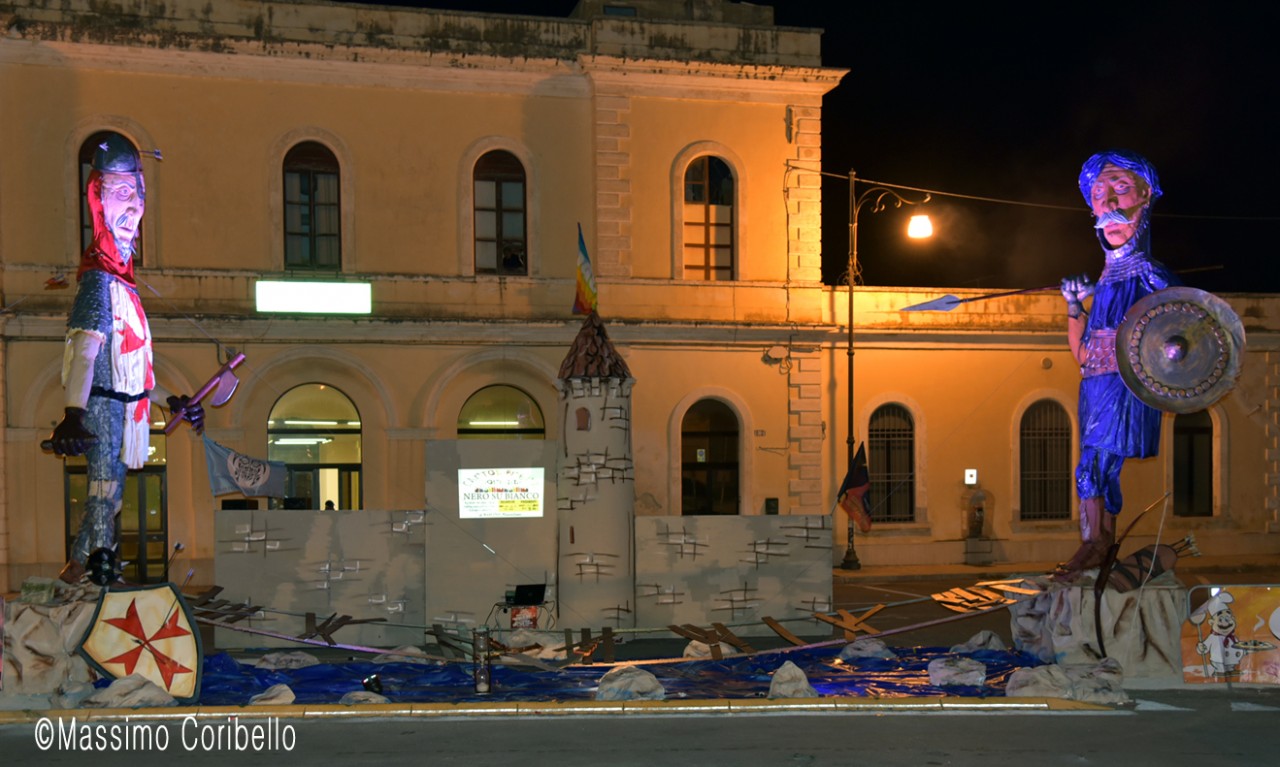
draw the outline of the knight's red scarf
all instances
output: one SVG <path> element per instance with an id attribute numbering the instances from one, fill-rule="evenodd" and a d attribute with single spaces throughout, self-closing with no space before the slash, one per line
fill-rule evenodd
<path id="1" fill-rule="evenodd" d="M 100 270 L 116 276 L 131 286 L 136 287 L 133 268 L 133 258 L 126 261 L 121 258 L 113 235 L 106 223 L 101 197 L 103 173 L 95 169 L 91 172 L 86 189 L 87 202 L 92 219 L 93 229 L 93 240 L 83 252 L 77 275 L 77 281 L 89 270 Z"/>

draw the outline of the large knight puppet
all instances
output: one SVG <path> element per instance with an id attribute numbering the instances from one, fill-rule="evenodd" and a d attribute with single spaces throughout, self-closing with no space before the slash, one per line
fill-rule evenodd
<path id="1" fill-rule="evenodd" d="M 1079 398 L 1080 457 L 1076 477 L 1082 543 L 1074 555 L 1055 571 L 1060 578 L 1071 580 L 1084 570 L 1101 566 L 1115 540 L 1116 518 L 1122 507 L 1120 472 L 1126 458 L 1146 458 L 1157 454 L 1162 413 L 1132 394 L 1121 377 L 1117 357 L 1116 335 L 1132 305 L 1147 296 L 1177 283 L 1166 267 L 1151 258 L 1150 227 L 1151 206 L 1162 193 L 1155 169 L 1146 159 L 1127 150 L 1112 150 L 1095 154 L 1084 164 L 1077 183 L 1095 218 L 1095 230 L 1105 256 L 1105 264 L 1096 284 L 1085 275 L 1064 278 L 1060 289 L 1067 303 L 1069 345 L 1082 371 Z M 1083 303 L 1092 296 L 1092 304 L 1087 311 Z"/>
<path id="2" fill-rule="evenodd" d="M 147 457 L 150 435 L 149 411 L 152 403 L 167 405 L 175 417 L 187 419 L 198 432 L 203 428 L 204 410 L 185 396 L 172 396 L 155 385 L 150 329 L 136 289 L 133 258 L 146 197 L 140 154 L 126 138 L 112 133 L 95 151 L 86 193 L 94 237 L 82 256 L 77 276 L 78 286 L 68 323 L 62 375 L 65 392 L 65 414 L 46 443 L 59 456 L 86 455 L 88 494 L 81 523 L 61 578 L 69 582 L 78 581 L 93 550 L 115 547 L 116 517 L 121 508 L 127 469 L 141 468 Z"/>

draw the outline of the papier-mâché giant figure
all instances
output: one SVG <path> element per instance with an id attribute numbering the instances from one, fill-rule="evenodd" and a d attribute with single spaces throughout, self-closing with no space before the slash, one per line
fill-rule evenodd
<path id="1" fill-rule="evenodd" d="M 1138 299 L 1177 283 L 1171 273 L 1150 255 L 1150 208 L 1161 192 L 1156 170 L 1146 159 L 1127 150 L 1111 150 L 1094 155 L 1085 163 L 1079 177 L 1079 188 L 1095 217 L 1095 229 L 1106 259 L 1096 285 L 1085 275 L 1065 278 L 1060 286 L 1067 303 L 1069 345 L 1082 371 L 1079 395 L 1080 460 L 1076 473 L 1082 545 L 1055 573 L 1066 581 L 1102 564 L 1115 537 L 1116 516 L 1121 512 L 1120 472 L 1125 459 L 1155 456 L 1159 447 L 1161 413 L 1130 392 L 1117 369 L 1116 333 L 1127 311 Z M 1083 304 L 1092 296 L 1092 303 L 1087 310 Z"/>
<path id="2" fill-rule="evenodd" d="M 86 455 L 88 493 L 81 522 L 68 562 L 58 577 L 69 582 L 79 581 L 92 550 L 115 547 L 115 519 L 121 508 L 127 469 L 142 467 L 148 454 L 150 403 L 165 404 L 199 432 L 203 426 L 204 410 L 184 396 L 169 396 L 154 383 L 150 329 L 136 289 L 132 260 L 145 204 L 145 185 L 139 153 L 125 137 L 112 133 L 95 151 L 86 193 L 93 226 L 93 239 L 82 255 L 77 277 L 78 286 L 68 323 L 62 371 L 66 413 L 49 438 L 49 446 L 58 456 Z"/>

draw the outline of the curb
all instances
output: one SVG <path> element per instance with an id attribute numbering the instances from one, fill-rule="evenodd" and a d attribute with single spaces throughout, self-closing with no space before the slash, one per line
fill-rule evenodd
<path id="1" fill-rule="evenodd" d="M 33 724 L 43 719 L 74 718 L 85 723 L 128 720 L 244 719 L 405 718 L 443 718 L 466 717 L 700 715 L 800 713 L 860 713 L 879 714 L 899 712 L 948 713 L 981 711 L 1112 712 L 1117 707 L 1055 698 L 992 699 L 955 697 L 889 698 L 840 697 L 836 698 L 772 699 L 685 699 L 681 700 L 512 702 L 372 704 L 347 705 L 331 704 L 264 706 L 215 706 L 176 708 L 20 710 L 0 711 L 0 725 Z"/>

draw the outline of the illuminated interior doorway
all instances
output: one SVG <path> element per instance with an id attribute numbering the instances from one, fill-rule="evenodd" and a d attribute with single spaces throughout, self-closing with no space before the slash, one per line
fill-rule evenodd
<path id="1" fill-rule="evenodd" d="M 285 393 L 272 408 L 268 424 L 268 459 L 287 464 L 286 499 L 272 499 L 270 508 L 323 509 L 330 500 L 336 509 L 357 509 L 362 507 L 362 444 L 360 415 L 352 402 L 341 390 L 326 384 L 312 383 L 298 386 Z"/>
<path id="2" fill-rule="evenodd" d="M 506 385 L 490 385 L 477 391 L 469 397 L 460 410 L 457 422 L 457 435 L 459 439 L 531 439 L 540 440 L 545 438 L 545 428 L 542 411 L 532 397 L 518 388 Z"/>

